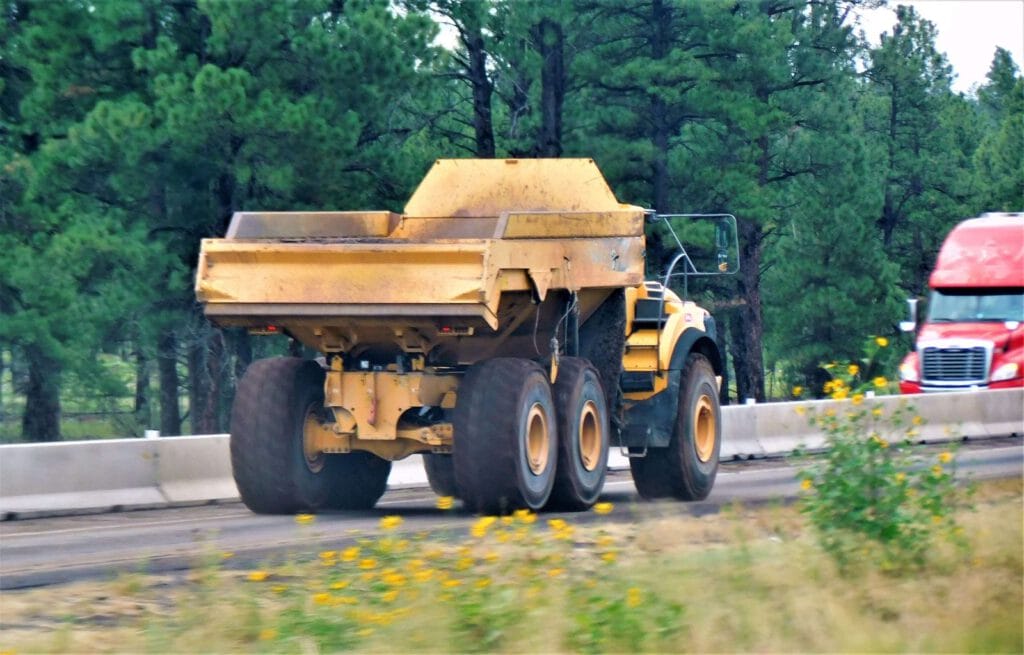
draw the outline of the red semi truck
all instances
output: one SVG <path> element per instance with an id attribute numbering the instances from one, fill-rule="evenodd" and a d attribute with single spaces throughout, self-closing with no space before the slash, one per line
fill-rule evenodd
<path id="1" fill-rule="evenodd" d="M 916 317 L 916 300 L 910 300 L 910 320 L 900 324 L 904 331 L 918 331 L 914 350 L 907 355 L 900 366 L 900 388 L 902 393 L 913 393 L 1024 386 L 1024 213 L 988 213 L 979 217 L 963 221 L 952 230 L 941 247 L 929 284 L 931 291 L 926 318 L 918 327 Z"/>

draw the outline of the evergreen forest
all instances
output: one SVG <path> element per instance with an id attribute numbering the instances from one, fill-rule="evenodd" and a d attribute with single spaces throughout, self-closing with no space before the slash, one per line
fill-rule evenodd
<path id="1" fill-rule="evenodd" d="M 201 238 L 222 236 L 234 211 L 400 209 L 433 160 L 443 157 L 590 157 L 598 163 L 620 200 L 666 213 L 727 212 L 738 218 L 741 272 L 700 286 L 696 299 L 714 312 L 728 360 L 730 401 L 785 399 L 796 385 L 819 392 L 821 362 L 858 357 L 866 338 L 891 338 L 889 377 L 910 341 L 897 332 L 907 297 L 923 297 L 938 247 L 953 224 L 985 211 L 1024 211 L 1024 78 L 1007 50 L 995 49 L 986 81 L 965 94 L 953 91 L 954 71 L 936 45 L 936 28 L 909 7 L 896 7 L 897 20 L 883 36 L 863 34 L 857 18 L 882 0 L 0 0 L 0 417 L 7 440 L 51 441 L 69 437 L 69 416 L 115 416 L 118 436 L 225 432 L 235 383 L 252 359 L 295 349 L 282 337 L 259 337 L 210 325 L 195 301 L 192 282 Z M 655 238 L 649 242 L 648 264 L 655 273 L 672 254 Z"/>

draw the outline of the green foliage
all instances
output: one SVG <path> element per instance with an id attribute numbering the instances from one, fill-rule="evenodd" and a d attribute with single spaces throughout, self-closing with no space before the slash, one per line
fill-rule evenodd
<path id="1" fill-rule="evenodd" d="M 248 339 L 214 331 L 197 312 L 191 289 L 200 238 L 222 235 L 233 211 L 400 208 L 431 160 L 477 152 L 485 107 L 497 156 L 593 156 L 624 201 L 673 212 L 730 211 L 740 219 L 743 274 L 699 291 L 720 317 L 744 395 L 758 395 L 763 332 L 768 363 L 805 386 L 828 353 L 854 357 L 863 333 L 891 334 L 902 294 L 921 295 L 941 240 L 953 223 L 984 210 L 1019 210 L 1023 203 L 1024 81 L 1008 52 L 997 49 L 987 81 L 972 99 L 951 93 L 951 70 L 935 43 L 935 29 L 907 7 L 878 47 L 870 50 L 853 35 L 852 10 L 876 3 L 660 1 L 416 0 L 388 3 L 367 0 L 228 0 L 108 2 L 7 2 L 0 23 L 0 327 L 0 339 L 39 375 L 25 405 L 57 422 L 62 386 L 85 384 L 88 393 L 108 394 L 124 383 L 96 363 L 101 352 L 129 352 L 141 363 L 188 361 L 186 383 L 195 403 L 215 394 L 229 400 L 235 372 L 247 361 Z M 652 273 L 662 272 L 671 248 L 651 234 L 648 263 Z M 442 25 L 457 32 L 452 51 L 432 44 Z M 138 376 L 140 395 L 154 394 Z"/>
<path id="2" fill-rule="evenodd" d="M 850 407 L 831 408 L 810 419 L 824 432 L 828 449 L 820 462 L 801 473 L 803 488 L 812 492 L 802 499 L 802 508 L 817 531 L 820 544 L 846 573 L 865 564 L 896 575 L 906 575 L 927 565 L 937 540 L 942 538 L 960 546 L 962 532 L 953 517 L 953 512 L 963 497 L 954 480 L 956 468 L 954 454 L 947 450 L 928 460 L 912 457 L 908 442 L 922 421 L 908 405 L 886 416 L 879 407 L 854 402 Z"/>

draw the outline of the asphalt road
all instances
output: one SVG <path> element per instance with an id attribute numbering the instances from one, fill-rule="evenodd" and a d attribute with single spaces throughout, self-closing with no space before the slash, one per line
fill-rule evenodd
<path id="1" fill-rule="evenodd" d="M 249 567 L 265 560 L 313 553 L 324 548 L 338 549 L 364 535 L 377 532 L 380 517 L 390 514 L 403 516 L 403 531 L 417 532 L 426 530 L 443 536 L 447 532 L 464 533 L 474 516 L 458 507 L 447 512 L 434 508 L 435 496 L 427 489 L 390 490 L 372 511 L 319 514 L 311 525 L 298 525 L 291 516 L 257 516 L 238 503 L 0 522 L 0 590 L 59 584 L 73 580 L 109 576 L 121 571 L 168 572 L 188 570 L 204 559 L 231 552 L 230 566 Z M 589 513 L 563 516 L 578 522 L 603 521 L 631 522 L 658 516 L 700 516 L 737 501 L 745 504 L 783 502 L 798 496 L 797 469 L 781 460 L 723 463 L 713 493 L 706 501 L 694 503 L 644 502 L 637 496 L 628 472 L 610 472 L 603 499 L 615 503 L 615 509 L 608 517 Z M 977 479 L 1020 477 L 1024 466 L 1024 448 L 1019 438 L 972 443 L 959 452 L 959 475 Z"/>

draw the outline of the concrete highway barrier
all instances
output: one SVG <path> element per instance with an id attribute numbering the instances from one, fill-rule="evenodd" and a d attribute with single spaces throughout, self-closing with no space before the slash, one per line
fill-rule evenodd
<path id="1" fill-rule="evenodd" d="M 0 446 L 0 519 L 91 511 L 101 511 L 238 500 L 238 495 L 231 474 L 227 434 L 213 435 L 6 445 Z M 881 407 L 886 414 L 909 404 L 925 421 L 914 441 L 932 442 L 1024 434 L 1024 389 L 900 396 L 887 396 L 864 400 L 866 407 Z M 818 412 L 851 410 L 850 401 L 823 400 L 723 407 L 721 460 L 757 458 L 786 455 L 798 447 L 813 450 L 825 447 L 824 435 L 809 419 Z M 390 487 L 422 486 L 427 484 L 420 457 L 414 456 L 395 463 L 389 482 Z M 608 463 L 613 468 L 628 467 L 628 460 L 614 449 Z"/>

